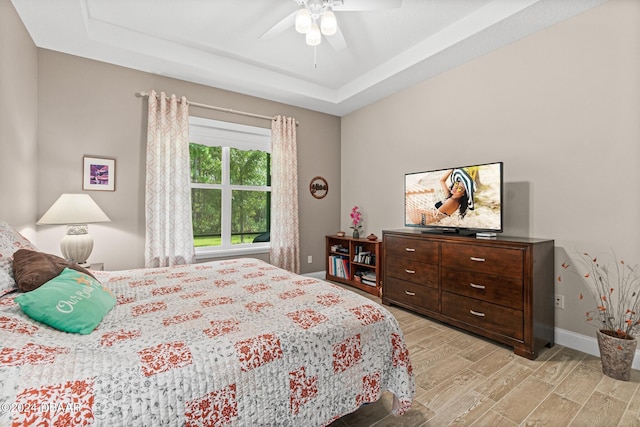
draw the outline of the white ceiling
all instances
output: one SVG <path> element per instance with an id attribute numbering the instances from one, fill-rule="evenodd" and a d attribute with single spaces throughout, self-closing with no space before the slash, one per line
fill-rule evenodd
<path id="1" fill-rule="evenodd" d="M 292 27 L 270 37 L 260 36 L 299 7 L 295 0 L 11 0 L 35 43 L 39 47 L 228 90 L 340 116 L 536 32 L 601 3 L 607 0 L 401 0 L 399 8 L 365 11 L 335 11 L 347 48 L 336 51 L 326 39 L 314 51 Z M 376 2 L 385 0 L 344 0 L 344 5 Z"/>

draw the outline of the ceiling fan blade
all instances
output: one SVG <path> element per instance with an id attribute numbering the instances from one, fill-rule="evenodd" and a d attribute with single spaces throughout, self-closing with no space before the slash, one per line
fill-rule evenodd
<path id="1" fill-rule="evenodd" d="M 341 5 L 335 4 L 333 8 L 334 11 L 357 11 L 380 10 L 398 8 L 402 7 L 402 0 L 342 0 Z"/>
<path id="2" fill-rule="evenodd" d="M 268 39 L 280 34 L 284 32 L 290 28 L 294 27 L 295 23 L 295 16 L 298 11 L 294 11 L 273 26 L 259 37 L 261 39 Z"/>
<path id="3" fill-rule="evenodd" d="M 340 51 L 347 48 L 347 45 L 343 35 L 339 27 L 338 28 L 335 34 L 330 36 L 325 36 L 328 42 L 332 47 L 335 51 Z"/>

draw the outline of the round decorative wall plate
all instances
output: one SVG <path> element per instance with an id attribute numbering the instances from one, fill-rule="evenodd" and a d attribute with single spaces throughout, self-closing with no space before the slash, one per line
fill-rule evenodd
<path id="1" fill-rule="evenodd" d="M 317 199 L 322 199 L 327 195 L 328 191 L 328 183 L 323 177 L 317 176 L 311 180 L 310 187 L 310 192 L 313 197 Z"/>

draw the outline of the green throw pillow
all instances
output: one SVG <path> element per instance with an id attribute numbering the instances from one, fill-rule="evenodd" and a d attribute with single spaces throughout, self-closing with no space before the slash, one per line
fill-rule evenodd
<path id="1" fill-rule="evenodd" d="M 28 316 L 36 320 L 63 331 L 84 334 L 89 334 L 95 329 L 105 316 L 115 305 L 116 299 L 112 293 L 101 285 L 96 279 L 88 275 L 66 267 L 60 274 L 33 291 L 27 292 L 16 297 L 15 301 Z"/>

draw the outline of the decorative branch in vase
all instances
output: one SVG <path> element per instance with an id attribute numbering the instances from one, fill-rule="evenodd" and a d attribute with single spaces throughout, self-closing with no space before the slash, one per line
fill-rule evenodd
<path id="1" fill-rule="evenodd" d="M 623 260 L 619 260 L 613 251 L 611 255 L 592 256 L 587 253 L 580 254 L 579 262 L 582 266 L 583 274 L 578 273 L 567 261 L 562 264 L 562 268 L 580 276 L 595 304 L 595 309 L 586 311 L 585 316 L 587 322 L 597 326 L 597 337 L 603 369 L 606 375 L 616 379 L 628 381 L 637 343 L 635 336 L 640 330 L 640 275 L 637 265 L 630 267 Z M 559 284 L 563 282 L 560 274 L 557 279 Z M 579 299 L 584 301 L 584 294 L 580 293 Z M 603 257 L 606 261 L 602 262 Z"/>
<path id="2" fill-rule="evenodd" d="M 353 238 L 359 238 L 360 236 L 360 231 L 362 228 L 361 221 L 362 223 L 362 214 L 359 210 L 358 206 L 354 206 L 351 211 L 350 215 L 352 224 L 353 225 L 349 227 L 354 230 L 353 233 Z"/>

